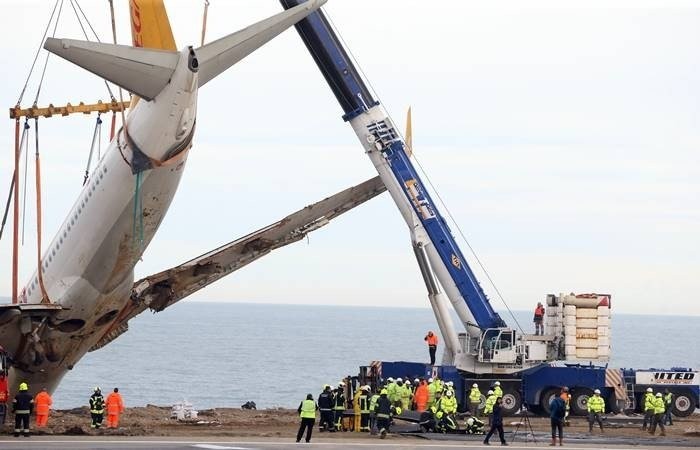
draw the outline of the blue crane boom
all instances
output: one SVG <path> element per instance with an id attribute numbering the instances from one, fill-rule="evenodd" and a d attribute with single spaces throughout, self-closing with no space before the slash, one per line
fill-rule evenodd
<path id="1" fill-rule="evenodd" d="M 318 11 L 294 25 L 344 111 L 343 120 L 351 122 L 360 139 L 365 138 L 380 152 L 389 169 L 391 174 L 403 193 L 403 199 L 393 196 L 407 221 L 410 228 L 414 226 L 405 210 L 407 204 L 411 207 L 439 256 L 441 268 L 435 267 L 435 260 L 431 261 L 438 277 L 446 272 L 477 325 L 481 329 L 506 327 L 505 323 L 494 310 L 452 235 L 448 226 L 421 180 L 406 151 L 406 144 L 370 92 L 322 11 Z M 300 5 L 304 0 L 280 0 L 285 9 Z M 389 181 L 378 167 L 380 175 L 389 189 Z M 448 295 L 455 305 L 454 295 Z M 444 285 L 449 294 L 451 290 Z"/>

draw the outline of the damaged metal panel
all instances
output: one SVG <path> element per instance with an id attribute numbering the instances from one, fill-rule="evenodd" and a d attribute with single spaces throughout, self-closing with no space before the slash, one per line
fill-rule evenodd
<path id="1" fill-rule="evenodd" d="M 126 325 L 128 320 L 147 309 L 158 312 L 276 249 L 301 240 L 309 233 L 326 225 L 333 219 L 387 190 L 378 176 L 371 179 L 304 208 L 272 224 L 177 266 L 142 279 L 134 283 L 130 301 L 120 314 L 120 318 L 108 329 L 102 339 L 94 346 L 92 350 L 102 347 L 128 329 Z"/>

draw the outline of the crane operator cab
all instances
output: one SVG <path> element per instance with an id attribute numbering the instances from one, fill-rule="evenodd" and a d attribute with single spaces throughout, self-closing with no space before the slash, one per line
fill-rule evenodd
<path id="1" fill-rule="evenodd" d="M 509 328 L 488 328 L 481 336 L 479 347 L 479 356 L 478 358 L 480 362 L 501 363 L 511 364 L 516 362 L 517 355 L 515 341 L 515 331 Z"/>

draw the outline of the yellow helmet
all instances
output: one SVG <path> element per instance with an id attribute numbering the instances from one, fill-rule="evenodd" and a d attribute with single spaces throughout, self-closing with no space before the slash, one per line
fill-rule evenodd
<path id="1" fill-rule="evenodd" d="M 19 391 L 26 391 L 28 390 L 28 386 L 27 383 L 23 382 L 19 384 Z"/>

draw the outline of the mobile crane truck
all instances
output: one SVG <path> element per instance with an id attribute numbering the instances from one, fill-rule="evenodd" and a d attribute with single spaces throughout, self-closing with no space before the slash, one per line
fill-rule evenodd
<path id="1" fill-rule="evenodd" d="M 668 389 L 674 393 L 673 413 L 678 416 L 691 415 L 700 401 L 700 373 L 686 368 L 637 370 L 608 368 L 606 363 L 610 355 L 610 295 L 592 294 L 547 295 L 544 335 L 529 335 L 510 328 L 493 308 L 453 237 L 447 224 L 413 166 L 409 149 L 384 109 L 368 88 L 322 11 L 318 10 L 295 25 L 300 36 L 344 111 L 343 120 L 351 125 L 408 226 L 416 258 L 428 292 L 428 297 L 444 342 L 445 352 L 441 366 L 406 362 L 377 362 L 361 368 L 360 379 L 363 384 L 376 384 L 386 377 L 421 376 L 437 376 L 454 382 L 460 407 L 463 411 L 467 403 L 468 386 L 475 382 L 482 386 L 499 380 L 501 384 L 505 414 L 514 414 L 524 406 L 533 411 L 547 412 L 549 403 L 563 385 L 570 388 L 572 414 L 586 414 L 587 400 L 595 388 L 601 390 L 608 406 L 614 412 L 639 409 L 643 393 L 647 387 Z M 464 328 L 463 333 L 455 331 L 448 304 L 453 308 Z M 285 9 L 300 5 L 305 0 L 280 0 Z"/>

